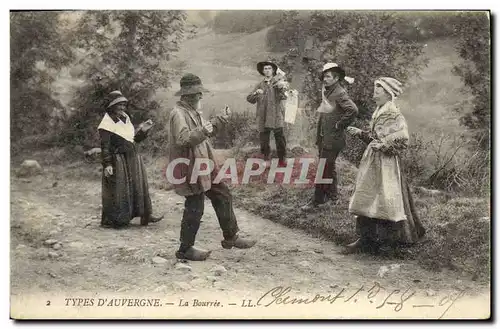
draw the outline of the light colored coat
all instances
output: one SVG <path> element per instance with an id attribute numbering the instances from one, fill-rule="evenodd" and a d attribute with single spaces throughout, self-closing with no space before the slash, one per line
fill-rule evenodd
<path id="1" fill-rule="evenodd" d="M 349 212 L 356 215 L 379 219 L 388 220 L 396 222 L 407 219 L 404 208 L 400 162 L 400 152 L 408 147 L 409 135 L 406 120 L 393 102 L 389 101 L 374 112 L 371 121 L 371 140 L 363 155 L 358 172 L 355 191 L 350 201 Z"/>
<path id="2" fill-rule="evenodd" d="M 195 110 L 186 103 L 179 101 L 170 113 L 168 121 L 170 129 L 168 135 L 168 156 L 170 162 L 179 158 L 185 158 L 189 159 L 189 165 L 181 164 L 176 165 L 173 173 L 174 177 L 178 179 L 186 177 L 186 182 L 179 184 L 173 184 L 175 191 L 178 195 L 185 196 L 200 194 L 208 191 L 211 187 L 212 178 L 216 170 L 210 175 L 203 175 L 199 176 L 196 182 L 192 184 L 190 182 L 196 158 L 203 158 L 215 161 L 213 148 L 208 138 L 209 137 L 203 130 L 203 124 L 206 120 Z M 216 125 L 213 130 L 217 129 Z"/>

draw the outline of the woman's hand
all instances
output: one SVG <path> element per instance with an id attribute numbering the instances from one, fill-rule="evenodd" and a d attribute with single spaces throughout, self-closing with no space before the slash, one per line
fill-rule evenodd
<path id="1" fill-rule="evenodd" d="M 362 132 L 362 130 L 358 128 L 350 126 L 346 128 L 346 132 L 352 136 L 360 136 Z"/>
<path id="2" fill-rule="evenodd" d="M 379 151 L 387 154 L 390 149 L 387 145 L 381 142 L 372 142 L 370 145 L 373 150 Z"/>
<path id="3" fill-rule="evenodd" d="M 105 177 L 108 177 L 113 175 L 113 170 L 112 166 L 107 166 L 104 171 Z"/>
<path id="4" fill-rule="evenodd" d="M 145 132 L 152 128 L 152 127 L 154 124 L 151 119 L 148 120 L 140 124 L 140 130 L 144 131 Z"/>

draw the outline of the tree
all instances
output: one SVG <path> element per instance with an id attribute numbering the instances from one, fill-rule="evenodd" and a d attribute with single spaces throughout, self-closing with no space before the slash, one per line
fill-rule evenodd
<path id="1" fill-rule="evenodd" d="M 266 36 L 266 41 L 267 47 L 270 51 L 275 52 L 289 51 L 290 48 L 297 47 L 296 40 L 300 39 L 299 38 L 300 22 L 299 11 L 284 11 L 276 25 L 273 26 L 268 32 Z"/>
<path id="2" fill-rule="evenodd" d="M 462 113 L 461 123 L 470 130 L 482 149 L 489 151 L 490 145 L 491 105 L 490 99 L 491 91 L 490 77 L 491 73 L 491 67 L 490 50 L 491 46 L 490 35 L 490 20 L 488 15 L 483 12 L 471 12 L 467 13 L 462 13 L 456 20 L 456 30 L 459 40 L 456 49 L 460 56 L 465 61 L 454 68 L 454 72 L 461 77 L 465 85 L 465 88 L 471 91 L 474 98 L 472 102 L 472 112 Z"/>
<path id="3" fill-rule="evenodd" d="M 460 179 L 471 185 L 473 190 L 482 192 L 486 195 L 490 194 L 491 134 L 491 59 L 490 18 L 488 12 L 463 12 L 455 21 L 455 28 L 459 42 L 456 47 L 457 51 L 464 62 L 454 67 L 454 72 L 461 77 L 465 85 L 464 89 L 471 92 L 473 97 L 469 104 L 462 104 L 456 109 L 461 115 L 460 122 L 471 133 L 473 138 L 468 145 L 471 154 L 462 169 L 454 175 L 456 180 Z M 472 111 L 466 111 L 462 109 L 472 107 Z"/>
<path id="4" fill-rule="evenodd" d="M 46 132 L 48 128 L 53 109 L 62 107 L 59 101 L 52 97 L 50 87 L 58 70 L 69 63 L 74 58 L 70 48 L 60 31 L 64 29 L 64 22 L 60 20 L 60 14 L 56 12 L 10 12 L 10 55 L 11 73 L 10 77 L 11 91 L 11 136 L 16 139 L 35 134 Z"/>
<path id="5" fill-rule="evenodd" d="M 73 44 L 83 54 L 80 63 L 84 68 L 80 74 L 87 82 L 76 92 L 72 106 L 76 108 L 77 112 L 70 121 L 63 138 L 65 142 L 81 144 L 88 147 L 96 145 L 97 141 L 96 129 L 99 119 L 104 112 L 107 94 L 113 90 L 120 90 L 129 100 L 129 110 L 134 124 L 151 117 L 156 123 L 163 118 L 158 111 L 160 104 L 152 99 L 158 89 L 169 87 L 172 78 L 177 72 L 168 69 L 167 64 L 178 49 L 184 36 L 185 12 L 181 11 L 87 11 L 80 19 Z M 157 139 L 165 137 L 163 131 L 155 129 L 150 139 L 151 144 Z"/>

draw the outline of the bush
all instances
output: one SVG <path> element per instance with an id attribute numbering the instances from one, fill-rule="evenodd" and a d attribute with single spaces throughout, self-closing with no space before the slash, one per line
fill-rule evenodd
<path id="1" fill-rule="evenodd" d="M 396 27 L 402 39 L 408 42 L 423 42 L 444 37 L 448 37 L 457 33 L 456 24 L 459 20 L 460 14 L 456 12 L 395 12 L 390 14 L 397 18 Z M 317 27 L 308 25 L 311 20 L 317 13 L 306 11 L 289 11 L 284 12 L 277 24 L 268 31 L 266 41 L 269 51 L 276 52 L 288 51 L 291 48 L 296 48 L 299 40 L 305 41 L 303 37 L 304 30 L 311 29 L 316 29 Z M 348 17 L 348 12 L 341 12 L 326 13 L 325 15 L 329 15 L 339 21 L 340 28 L 337 32 L 339 36 L 346 33 L 347 28 L 350 24 Z M 312 34 L 317 33 L 312 30 Z"/>
<path id="2" fill-rule="evenodd" d="M 98 143 L 97 127 L 106 110 L 108 92 L 120 89 L 128 100 L 128 111 L 135 126 L 151 117 L 159 127 L 164 117 L 159 113 L 159 103 L 153 99 L 157 89 L 170 88 L 170 83 L 177 71 L 167 65 L 174 53 L 178 51 L 180 43 L 184 38 L 185 11 L 89 11 L 84 13 L 79 21 L 73 46 L 78 48 L 87 56 L 82 60 L 83 70 L 78 74 L 86 82 L 75 93 L 71 104 L 76 110 L 69 120 L 61 138 L 61 142 L 81 145 L 94 148 Z M 145 147 L 149 147 L 152 151 L 158 150 L 164 142 L 165 133 L 154 129 L 149 139 L 145 141 Z"/>
<path id="3" fill-rule="evenodd" d="M 297 46 L 297 42 L 300 38 L 300 25 L 304 17 L 307 13 L 301 15 L 296 11 L 285 11 L 276 25 L 271 28 L 267 33 L 266 38 L 266 44 L 269 51 L 276 52 L 288 51 L 292 48 Z"/>
<path id="4" fill-rule="evenodd" d="M 54 96 L 51 87 L 59 70 L 70 63 L 74 56 L 64 37 L 64 26 L 61 21 L 59 12 L 10 12 L 10 19 L 10 128 L 11 136 L 16 140 L 27 136 L 47 133 L 48 129 L 57 131 L 59 127 L 52 122 L 54 110 L 60 110 L 64 107 Z"/>
<path id="5" fill-rule="evenodd" d="M 457 50 L 464 62 L 454 67 L 454 73 L 461 77 L 465 85 L 465 89 L 472 92 L 473 97 L 472 104 L 472 111 L 466 113 L 462 112 L 463 104 L 458 105 L 456 110 L 461 116 L 461 124 L 471 132 L 474 139 L 469 148 L 472 155 L 461 171 L 454 175 L 454 180 L 460 185 L 468 186 L 472 190 L 478 190 L 489 193 L 490 172 L 491 126 L 491 62 L 490 53 L 491 47 L 490 24 L 490 15 L 486 12 L 460 13 L 456 21 L 456 29 L 459 40 Z"/>
<path id="6" fill-rule="evenodd" d="M 428 169 L 427 171 L 428 165 L 427 161 L 428 144 L 424 140 L 423 136 L 417 133 L 412 133 L 410 137 L 408 150 L 407 150 L 402 158 L 402 165 L 405 176 L 407 179 L 409 184 L 414 186 L 417 185 L 422 185 L 425 181 L 427 177 Z"/>
<path id="7" fill-rule="evenodd" d="M 457 25 L 457 29 L 459 40 L 457 47 L 460 56 L 465 62 L 454 67 L 454 72 L 461 77 L 465 85 L 465 88 L 471 91 L 474 97 L 473 102 L 473 111 L 470 113 L 464 113 L 461 119 L 461 123 L 466 127 L 471 130 L 483 149 L 489 149 L 490 127 L 491 121 L 490 84 L 491 67 L 490 52 L 490 20 L 487 14 L 479 12 L 480 13 L 465 13 L 460 16 L 460 24 Z"/>
<path id="8" fill-rule="evenodd" d="M 357 137 L 350 136 L 349 134 L 346 134 L 346 147 L 341 151 L 340 155 L 351 163 L 358 167 L 361 160 L 364 152 L 366 149 L 367 145 Z M 360 128 L 366 131 L 369 130 L 369 126 L 367 120 L 355 119 L 352 125 Z"/>
<path id="9" fill-rule="evenodd" d="M 452 11 L 448 12 L 395 12 L 401 18 L 401 22 L 398 26 L 407 40 L 422 42 L 426 42 L 432 40 L 450 36 L 456 34 L 456 28 L 455 24 L 460 14 L 456 11 Z"/>
<path id="10" fill-rule="evenodd" d="M 239 149 L 249 145 L 258 145 L 259 141 L 259 133 L 256 124 L 255 114 L 251 111 L 247 111 L 243 112 L 232 112 L 227 124 L 224 128 L 214 139 L 214 143 L 217 148 L 234 148 Z"/>
<path id="11" fill-rule="evenodd" d="M 335 11 L 337 12 L 314 12 L 305 18 L 293 13 L 283 19 L 284 24 L 299 24 L 299 30 L 304 31 L 298 41 L 294 32 L 290 32 L 289 40 L 293 46 L 280 60 L 279 64 L 286 72 L 290 72 L 288 79 L 303 81 L 302 87 L 303 105 L 310 120 L 310 130 L 315 132 L 317 119 L 316 110 L 321 101 L 321 91 L 322 83 L 320 79 L 322 67 L 325 62 L 334 61 L 345 67 L 348 75 L 355 77 L 355 84 L 346 87 L 349 94 L 360 110 L 359 117 L 351 124 L 365 130 L 374 108 L 372 98 L 374 81 L 377 77 L 384 76 L 394 77 L 404 83 L 409 77 L 418 73 L 422 67 L 426 65 L 426 60 L 422 58 L 423 46 L 414 41 L 408 41 L 398 28 L 403 19 L 395 14 L 366 12 Z M 357 166 L 366 146 L 356 138 L 347 137 L 347 145 L 341 155 Z M 304 60 L 300 66 L 300 58 L 304 56 Z M 289 31 L 295 29 L 290 26 Z"/>

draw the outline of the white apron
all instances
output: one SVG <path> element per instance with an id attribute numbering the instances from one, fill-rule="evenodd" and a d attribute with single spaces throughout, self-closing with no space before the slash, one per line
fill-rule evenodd
<path id="1" fill-rule="evenodd" d="M 372 117 L 371 126 L 372 133 L 376 139 L 368 145 L 361 160 L 357 176 L 356 187 L 349 206 L 349 212 L 355 215 L 398 222 L 406 219 L 401 182 L 401 173 L 399 156 L 393 155 L 388 155 L 371 147 L 375 143 L 381 143 L 386 147 L 390 147 L 396 150 L 406 148 L 409 138 L 406 121 L 393 102 L 388 102 L 375 111 Z"/>

